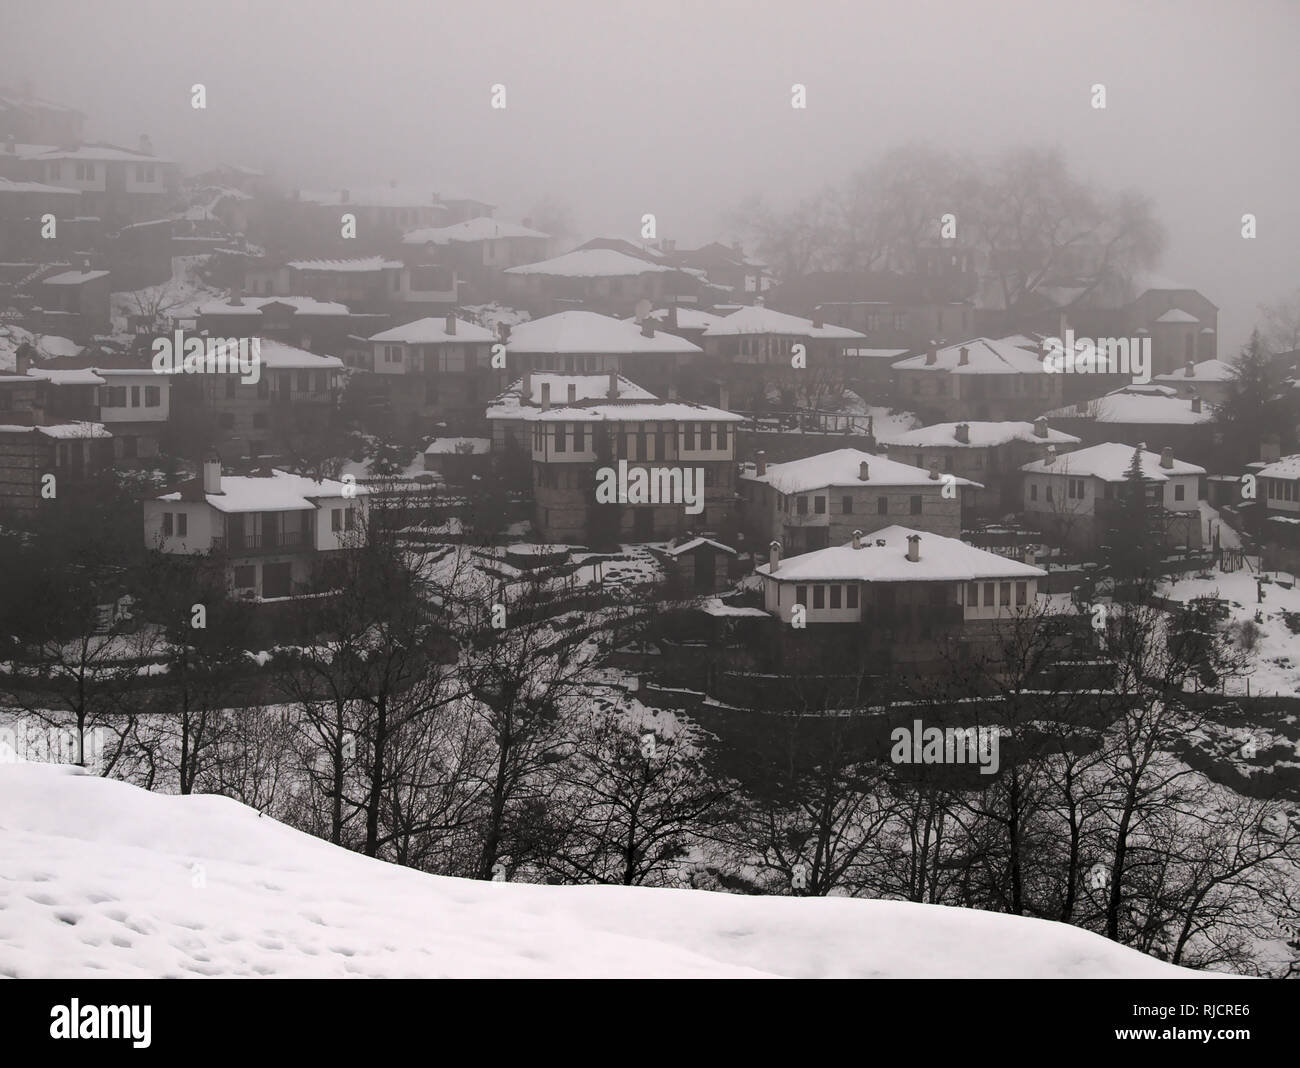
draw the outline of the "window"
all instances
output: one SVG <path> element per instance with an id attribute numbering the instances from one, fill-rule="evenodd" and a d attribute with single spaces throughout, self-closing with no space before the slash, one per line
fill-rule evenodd
<path id="1" fill-rule="evenodd" d="M 235 377 L 232 375 L 226 377 L 224 381 L 224 392 L 226 400 L 235 398 L 235 390 L 236 382 Z M 260 385 L 261 379 L 258 380 Z"/>
<path id="2" fill-rule="evenodd" d="M 182 512 L 176 514 L 176 535 L 182 537 L 187 536 L 188 517 L 187 513 Z"/>
<path id="3" fill-rule="evenodd" d="M 1011 582 L 1003 582 L 999 584 L 999 602 L 1001 606 L 1010 606 L 1011 602 Z"/>
<path id="4" fill-rule="evenodd" d="M 1049 503 L 1053 502 L 1053 488 L 1050 483 L 1046 485 L 1046 501 Z"/>
<path id="5" fill-rule="evenodd" d="M 910 498 L 910 515 L 918 515 L 922 514 L 922 495 L 912 495 Z"/>
<path id="6" fill-rule="evenodd" d="M 1017 606 L 1027 606 L 1027 582 L 1023 581 L 1016 582 L 1016 602 Z"/>
<path id="7" fill-rule="evenodd" d="M 853 510 L 853 498 L 847 495 L 842 497 L 842 514 L 852 514 Z"/>
<path id="8" fill-rule="evenodd" d="M 344 526 L 345 530 L 350 531 L 355 529 L 355 511 L 351 508 L 344 509 Z"/>
<path id="9" fill-rule="evenodd" d="M 966 592 L 966 607 L 979 607 L 979 584 L 974 582 L 968 582 Z"/>
<path id="10" fill-rule="evenodd" d="M 842 598 L 842 587 L 838 585 L 833 585 L 830 587 L 829 604 L 830 609 L 840 609 Z"/>
<path id="11" fill-rule="evenodd" d="M 827 510 L 827 497 L 819 495 L 814 498 L 814 513 L 819 515 L 826 514 Z"/>
<path id="12" fill-rule="evenodd" d="M 796 513 L 801 516 L 806 516 L 808 513 L 808 500 L 806 496 L 799 496 L 796 501 Z"/>
<path id="13" fill-rule="evenodd" d="M 561 453 L 566 452 L 567 446 L 567 424 L 560 423 L 555 426 L 555 453 Z"/>
<path id="14" fill-rule="evenodd" d="M 331 532 L 339 532 L 342 528 L 342 518 L 343 508 L 335 508 L 331 510 Z"/>
<path id="15" fill-rule="evenodd" d="M 801 585 L 796 587 L 796 599 L 795 603 L 806 607 L 808 603 L 807 598 L 807 587 Z"/>
<path id="16" fill-rule="evenodd" d="M 685 443 L 684 448 L 689 451 L 694 451 L 696 448 L 696 425 L 688 422 L 685 426 Z"/>
<path id="17" fill-rule="evenodd" d="M 987 581 L 984 585 L 984 590 L 983 603 L 984 607 L 992 607 L 995 602 L 995 584 Z"/>
<path id="18" fill-rule="evenodd" d="M 727 448 L 727 424 L 721 423 L 716 425 L 715 430 L 715 448 L 719 451 L 725 451 Z"/>
<path id="19" fill-rule="evenodd" d="M 1029 487 L 1030 491 L 1030 501 L 1038 501 L 1038 487 L 1037 483 L 1031 482 Z"/>
<path id="20" fill-rule="evenodd" d="M 145 407 L 160 407 L 160 387 L 154 386 L 145 386 Z"/>
<path id="21" fill-rule="evenodd" d="M 888 515 L 888 499 L 885 495 L 878 498 L 877 507 L 878 515 Z"/>
<path id="22" fill-rule="evenodd" d="M 1177 501 L 1183 501 L 1185 498 L 1185 486 L 1181 484 L 1176 484 L 1174 488 L 1174 499 Z"/>
<path id="23" fill-rule="evenodd" d="M 846 589 L 846 607 L 849 609 L 858 609 L 859 605 L 859 590 L 857 586 L 851 584 Z"/>
<path id="24" fill-rule="evenodd" d="M 233 583 L 236 589 L 242 590 L 255 589 L 256 585 L 256 569 L 254 565 L 244 565 L 233 568 Z"/>
<path id="25" fill-rule="evenodd" d="M 586 432 L 585 424 L 577 423 L 573 425 L 573 451 L 578 452 L 582 452 L 586 450 Z"/>
<path id="26" fill-rule="evenodd" d="M 165 537 L 171 537 L 174 533 L 174 515 L 170 512 L 164 512 L 162 515 L 162 532 Z"/>
<path id="27" fill-rule="evenodd" d="M 813 607 L 816 609 L 823 609 L 825 606 L 825 586 L 818 585 L 813 587 Z"/>

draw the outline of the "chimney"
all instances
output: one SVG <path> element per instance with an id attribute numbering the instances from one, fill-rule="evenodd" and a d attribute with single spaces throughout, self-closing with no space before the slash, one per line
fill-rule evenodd
<path id="1" fill-rule="evenodd" d="M 674 304 L 669 307 L 667 325 L 670 330 L 675 330 L 679 328 L 678 306 Z"/>
<path id="2" fill-rule="evenodd" d="M 956 425 L 955 430 L 955 436 L 957 441 L 962 444 L 970 444 L 969 424 L 963 422 Z"/>
<path id="3" fill-rule="evenodd" d="M 931 460 L 929 464 L 929 476 L 930 480 L 940 480 L 939 465 L 938 460 Z"/>
<path id="4" fill-rule="evenodd" d="M 729 393 L 728 388 L 724 385 L 719 385 L 719 396 L 718 407 L 723 410 L 729 410 Z"/>
<path id="5" fill-rule="evenodd" d="M 764 450 L 760 450 L 755 453 L 756 467 L 756 474 L 759 476 L 765 476 L 767 467 L 766 460 L 766 455 Z"/>
<path id="6" fill-rule="evenodd" d="M 1044 452 L 1043 463 L 1049 467 L 1055 463 L 1057 453 L 1055 445 L 1047 445 Z"/>
<path id="7" fill-rule="evenodd" d="M 642 335 L 648 338 L 653 338 L 655 335 L 655 323 L 652 317 L 648 316 L 641 322 L 641 331 Z"/>
<path id="8" fill-rule="evenodd" d="M 824 313 L 822 307 L 818 306 L 813 312 L 812 321 L 813 328 L 819 330 L 824 327 Z"/>
<path id="9" fill-rule="evenodd" d="M 616 370 L 611 370 L 608 375 L 607 398 L 612 400 L 617 399 L 619 391 L 618 382 L 618 374 Z"/>
<path id="10" fill-rule="evenodd" d="M 83 256 L 81 259 L 81 268 L 83 273 L 87 273 L 91 271 L 91 260 L 89 256 Z"/>
<path id="11" fill-rule="evenodd" d="M 202 485 L 204 494 L 222 494 L 221 475 L 221 463 L 218 457 L 211 456 L 203 461 L 202 472 Z"/>
<path id="12" fill-rule="evenodd" d="M 150 137 L 146 134 L 141 134 L 139 141 L 139 151 L 143 154 L 151 156 L 154 154 L 153 148 Z"/>
<path id="13" fill-rule="evenodd" d="M 969 350 L 967 346 L 961 346 L 959 350 L 959 366 L 965 366 L 969 364 Z"/>
<path id="14" fill-rule="evenodd" d="M 19 376 L 26 376 L 31 366 L 31 359 L 32 347 L 28 342 L 24 342 L 17 347 L 15 354 L 15 374 Z"/>
<path id="15" fill-rule="evenodd" d="M 774 574 L 778 571 L 781 557 L 781 543 L 776 540 L 772 540 L 769 546 L 769 573 Z"/>
<path id="16" fill-rule="evenodd" d="M 852 548 L 859 551 L 862 547 L 861 539 L 862 539 L 862 530 L 854 530 L 852 534 Z"/>
<path id="17" fill-rule="evenodd" d="M 504 322 L 499 322 L 497 325 L 498 338 L 501 343 L 508 343 L 510 336 L 510 325 Z"/>
<path id="18" fill-rule="evenodd" d="M 243 305 L 242 294 L 242 286 L 236 285 L 231 289 L 228 301 L 228 306 L 237 307 Z"/>
<path id="19" fill-rule="evenodd" d="M 573 405 L 577 399 L 577 387 L 575 383 L 569 383 L 567 387 L 567 403 Z"/>
<path id="20" fill-rule="evenodd" d="M 445 333 L 449 336 L 455 336 L 456 332 L 456 317 L 454 313 L 448 313 L 446 317 L 445 326 Z"/>
<path id="21" fill-rule="evenodd" d="M 1173 450 L 1171 446 L 1165 446 L 1161 453 L 1160 466 L 1165 469 L 1173 469 Z"/>
<path id="22" fill-rule="evenodd" d="M 912 534 L 907 537 L 908 548 L 907 551 L 907 559 L 912 562 L 919 562 L 919 553 L 920 535 L 916 534 Z"/>
<path id="23" fill-rule="evenodd" d="M 1037 555 L 1033 546 L 1027 546 L 1024 551 L 1024 563 L 1030 566 L 1036 566 L 1037 560 Z"/>
<path id="24" fill-rule="evenodd" d="M 1046 417 L 1040 416 L 1033 421 L 1033 432 L 1035 437 L 1041 438 L 1045 439 L 1048 435 L 1048 421 Z"/>
<path id="25" fill-rule="evenodd" d="M 529 369 L 523 371 L 520 390 L 520 397 L 522 402 L 527 403 L 531 403 L 532 371 Z"/>
<path id="26" fill-rule="evenodd" d="M 1194 413 L 1202 413 L 1202 400 L 1199 395 L 1194 394 L 1191 399 L 1191 411 Z"/>
<path id="27" fill-rule="evenodd" d="M 869 472 L 869 461 L 861 461 L 859 465 L 859 480 L 867 483 L 870 479 Z"/>
<path id="28" fill-rule="evenodd" d="M 937 362 L 937 347 L 932 343 L 926 355 L 925 362 L 926 366 L 934 366 Z"/>
<path id="29" fill-rule="evenodd" d="M 1190 378 L 1195 376 L 1195 362 L 1189 358 L 1186 362 L 1184 376 Z"/>
<path id="30" fill-rule="evenodd" d="M 543 382 L 541 385 L 541 409 L 545 411 L 549 410 L 551 398 L 551 386 L 549 382 Z"/>

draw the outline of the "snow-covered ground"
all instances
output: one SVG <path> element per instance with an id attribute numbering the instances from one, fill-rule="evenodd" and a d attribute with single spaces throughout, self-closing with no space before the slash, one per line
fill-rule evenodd
<path id="1" fill-rule="evenodd" d="M 199 977 L 203 976 L 356 977 L 1082 977 L 1188 978 L 1198 976 L 1067 925 L 998 914 L 896 902 L 744 896 L 694 891 L 597 886 L 561 887 L 482 882 L 436 877 L 362 857 L 281 825 L 226 797 L 158 795 L 66 765 L 0 764 L 0 975 L 20 977 Z"/>

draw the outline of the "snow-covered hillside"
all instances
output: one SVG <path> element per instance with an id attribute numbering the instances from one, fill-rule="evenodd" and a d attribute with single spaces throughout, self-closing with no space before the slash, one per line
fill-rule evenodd
<path id="1" fill-rule="evenodd" d="M 194 977 L 207 976 L 360 977 L 1193 977 L 1198 974 L 1170 966 L 1068 925 L 980 912 L 893 902 L 733 896 L 699 891 L 606 887 L 548 887 L 439 878 L 364 858 L 288 828 L 224 797 L 158 795 L 67 766 L 13 763 L 0 765 L 0 975 L 19 977 Z"/>

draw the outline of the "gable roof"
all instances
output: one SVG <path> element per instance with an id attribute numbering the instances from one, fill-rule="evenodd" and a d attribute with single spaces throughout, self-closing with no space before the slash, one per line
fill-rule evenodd
<path id="1" fill-rule="evenodd" d="M 820 339 L 865 339 L 866 335 L 850 329 L 830 324 L 818 327 L 810 320 L 776 311 L 764 305 L 753 305 L 743 307 L 709 326 L 704 333 L 704 337 L 715 337 L 763 334 L 789 335 Z"/>
<path id="2" fill-rule="evenodd" d="M 471 342 L 491 342 L 497 340 L 497 335 L 491 330 L 477 324 L 457 319 L 455 325 L 455 333 L 447 333 L 446 316 L 425 318 L 383 331 L 370 337 L 370 342 L 398 342 L 412 344 L 433 344 Z"/>
<path id="3" fill-rule="evenodd" d="M 521 225 L 484 216 L 480 216 L 448 226 L 413 230 L 403 235 L 401 242 L 407 245 L 470 243 L 507 238 L 527 238 L 548 239 L 550 235 Z"/>
<path id="4" fill-rule="evenodd" d="M 534 274 L 561 277 L 621 277 L 642 275 L 648 273 L 671 272 L 674 268 L 640 259 L 615 250 L 603 248 L 584 248 L 542 261 L 510 268 L 502 273 L 516 275 Z"/>
<path id="5" fill-rule="evenodd" d="M 758 476 L 755 466 L 747 464 L 740 476 L 743 480 L 767 484 L 782 494 L 803 493 L 816 489 L 870 486 L 906 486 L 927 485 L 935 482 L 928 469 L 917 467 L 854 448 L 844 448 L 800 459 L 767 465 L 765 473 Z M 976 487 L 981 485 L 970 480 L 953 476 L 957 485 Z M 860 480 L 860 464 L 868 463 L 869 480 Z"/>
<path id="6" fill-rule="evenodd" d="M 1041 459 L 1024 465 L 1020 469 L 1027 473 L 1082 477 L 1094 477 L 1109 482 L 1124 482 L 1135 451 L 1134 446 L 1118 443 L 1103 443 L 1058 456 L 1052 465 Z M 1171 468 L 1160 467 L 1161 454 L 1143 450 L 1141 468 L 1145 481 L 1166 481 L 1170 475 L 1203 475 L 1207 471 L 1202 467 L 1174 459 Z"/>
<path id="7" fill-rule="evenodd" d="M 659 327 L 651 337 L 644 336 L 640 325 L 633 320 L 622 320 L 585 310 L 573 309 L 523 322 L 512 328 L 508 344 L 509 350 L 514 353 L 629 353 L 700 353 L 700 347 Z"/>
<path id="8" fill-rule="evenodd" d="M 895 370 L 912 370 L 966 374 L 1047 374 L 1037 354 L 1008 341 L 979 337 L 937 349 L 935 363 L 928 363 L 928 354 L 922 354 L 899 361 L 892 365 Z M 964 347 L 967 351 L 968 363 L 961 364 L 961 351 Z"/>
<path id="9" fill-rule="evenodd" d="M 1047 427 L 1045 438 L 1037 436 L 1034 431 L 1034 423 L 1019 421 L 963 421 L 968 428 L 968 443 L 957 440 L 956 429 L 960 422 L 946 422 L 918 428 L 880 439 L 881 443 L 890 446 L 974 448 L 998 446 L 1014 441 L 1042 444 L 1078 444 L 1081 438 Z"/>

